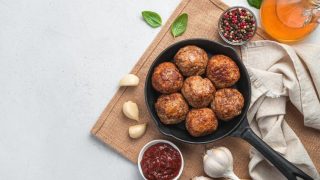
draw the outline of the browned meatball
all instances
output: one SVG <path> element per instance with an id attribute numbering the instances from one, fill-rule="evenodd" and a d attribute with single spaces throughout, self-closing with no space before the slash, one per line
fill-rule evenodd
<path id="1" fill-rule="evenodd" d="M 215 55 L 209 60 L 206 73 L 208 78 L 212 81 L 216 88 L 222 88 L 229 87 L 233 85 L 239 80 L 240 76 L 240 72 L 238 67 L 236 63 L 230 58 L 224 55 Z"/>
<path id="2" fill-rule="evenodd" d="M 181 90 L 182 93 L 188 102 L 191 106 L 196 108 L 207 107 L 213 99 L 215 91 L 215 88 L 209 79 L 205 78 L 203 78 L 200 76 L 189 76 L 185 81 Z"/>
<path id="3" fill-rule="evenodd" d="M 155 69 L 152 75 L 152 85 L 156 91 L 167 94 L 179 91 L 181 88 L 183 84 L 183 76 L 182 76 L 177 68 L 173 63 L 169 62 L 166 62 L 159 64 Z"/>
<path id="4" fill-rule="evenodd" d="M 187 114 L 186 123 L 186 128 L 190 135 L 197 137 L 207 135 L 212 133 L 217 129 L 218 125 L 218 121 L 214 113 L 211 109 L 207 108 L 202 108 L 200 109 L 193 109 Z"/>
<path id="5" fill-rule="evenodd" d="M 188 105 L 183 97 L 180 93 L 174 93 L 172 94 L 166 95 L 162 95 L 158 98 L 156 103 L 155 104 L 156 111 L 158 116 L 163 123 L 166 124 L 175 124 L 179 123 L 184 120 L 185 120 L 186 116 L 187 112 L 188 114 L 189 109 Z"/>
<path id="6" fill-rule="evenodd" d="M 185 77 L 186 76 L 201 75 L 205 73 L 205 71 L 207 64 L 208 60 L 208 56 L 206 52 L 202 49 L 198 47 L 193 45 L 189 45 L 182 48 L 178 51 L 174 58 L 175 62 L 179 69 Z"/>
<path id="7" fill-rule="evenodd" d="M 223 88 L 225 89 L 221 89 L 216 92 L 215 97 L 211 104 L 211 107 L 216 114 L 219 119 L 227 121 L 241 114 L 242 109 L 244 105 L 244 99 L 242 95 L 237 89 L 229 88 Z"/>

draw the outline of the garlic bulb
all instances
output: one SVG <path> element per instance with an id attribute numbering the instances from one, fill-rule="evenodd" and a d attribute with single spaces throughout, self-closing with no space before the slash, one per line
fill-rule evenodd
<path id="1" fill-rule="evenodd" d="M 224 177 L 233 180 L 239 180 L 239 178 L 234 174 L 233 169 L 233 158 L 231 153 L 227 148 L 223 147 L 218 147 L 220 148 L 214 148 L 210 150 L 207 150 L 207 151 L 203 158 L 204 170 L 207 175 L 214 178 Z"/>
<path id="2" fill-rule="evenodd" d="M 129 127 L 129 136 L 132 138 L 140 138 L 145 132 L 147 127 L 147 123 L 145 123 L 141 124 L 132 126 Z"/>
<path id="3" fill-rule="evenodd" d="M 128 117 L 130 119 L 132 119 L 138 121 L 139 119 L 139 110 L 137 104 L 131 101 L 128 101 L 123 104 L 123 109 L 122 107 L 123 112 L 127 118 Z"/>
<path id="4" fill-rule="evenodd" d="M 196 176 L 198 177 L 193 177 L 192 180 L 213 180 L 207 177 L 201 176 Z"/>
<path id="5" fill-rule="evenodd" d="M 132 74 L 128 74 L 122 78 L 119 83 L 120 86 L 137 86 L 139 83 L 139 79 L 136 75 Z"/>

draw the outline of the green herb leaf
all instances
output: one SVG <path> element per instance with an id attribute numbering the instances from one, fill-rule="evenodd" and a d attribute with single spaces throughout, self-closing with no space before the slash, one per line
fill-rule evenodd
<path id="1" fill-rule="evenodd" d="M 184 13 L 182 14 L 176 18 L 171 27 L 171 32 L 174 37 L 180 36 L 181 35 L 186 31 L 188 20 L 188 14 Z"/>
<path id="2" fill-rule="evenodd" d="M 162 20 L 160 16 L 160 15 L 155 12 L 149 11 L 142 11 L 142 15 L 144 19 L 151 27 L 155 28 L 161 26 L 162 22 Z"/>
<path id="3" fill-rule="evenodd" d="M 260 9 L 260 8 L 262 1 L 263 0 L 247 0 L 250 6 L 254 7 L 258 9 Z"/>

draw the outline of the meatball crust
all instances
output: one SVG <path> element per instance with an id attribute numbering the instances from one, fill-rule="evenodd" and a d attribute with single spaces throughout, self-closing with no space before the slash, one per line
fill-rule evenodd
<path id="1" fill-rule="evenodd" d="M 180 93 L 175 93 L 167 95 L 162 95 L 158 98 L 156 104 L 155 102 L 155 107 L 157 114 L 163 124 L 176 124 L 181 122 L 185 119 L 187 114 L 189 110 L 189 107 L 187 103 L 183 97 Z"/>
<path id="2" fill-rule="evenodd" d="M 164 62 L 155 67 L 154 71 L 152 75 L 152 85 L 154 89 L 161 93 L 167 94 L 177 92 L 180 90 L 183 84 L 183 77 L 180 73 L 178 69 L 173 63 L 169 62 Z"/>
<path id="3" fill-rule="evenodd" d="M 175 64 L 176 64 L 184 76 L 188 76 L 201 75 L 205 73 L 205 71 L 208 61 L 208 56 L 206 52 L 202 49 L 198 47 L 193 45 L 189 45 L 182 48 L 178 51 L 174 57 Z"/>
<path id="4" fill-rule="evenodd" d="M 216 88 L 222 88 L 229 87 L 233 85 L 239 80 L 240 76 L 240 72 L 238 67 L 236 63 L 230 58 L 224 55 L 216 55 L 212 57 L 209 59 L 208 64 L 206 72 L 207 76 L 212 82 Z"/>
<path id="5" fill-rule="evenodd" d="M 186 128 L 190 135 L 194 136 L 195 137 L 204 136 L 212 133 L 217 129 L 218 125 L 218 121 L 214 113 L 211 109 L 207 108 L 203 108 L 199 109 L 193 109 L 187 114 L 186 123 Z"/>
<path id="6" fill-rule="evenodd" d="M 237 89 L 229 88 L 223 88 L 225 89 L 220 89 L 216 91 L 215 97 L 211 104 L 211 107 L 216 114 L 219 119 L 226 121 L 230 120 L 235 117 L 241 114 L 242 109 L 244 106 L 244 100 L 243 96 Z"/>
<path id="7" fill-rule="evenodd" d="M 215 88 L 209 79 L 205 78 L 203 78 L 200 76 L 189 76 L 185 81 L 182 87 L 181 91 L 184 96 L 189 104 L 193 107 L 198 108 L 207 107 L 213 99 L 215 91 L 216 91 Z"/>

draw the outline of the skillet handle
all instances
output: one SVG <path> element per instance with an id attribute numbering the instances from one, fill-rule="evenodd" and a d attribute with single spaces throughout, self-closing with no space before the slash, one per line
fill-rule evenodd
<path id="1" fill-rule="evenodd" d="M 240 137 L 248 142 L 254 147 L 268 160 L 287 178 L 290 180 L 297 180 L 297 176 L 298 177 L 305 180 L 311 180 L 313 179 L 301 170 L 287 160 L 278 153 L 275 151 L 254 133 L 250 127 L 249 127 L 247 119 L 244 119 L 244 120 L 237 131 L 231 134 L 234 136 Z"/>

